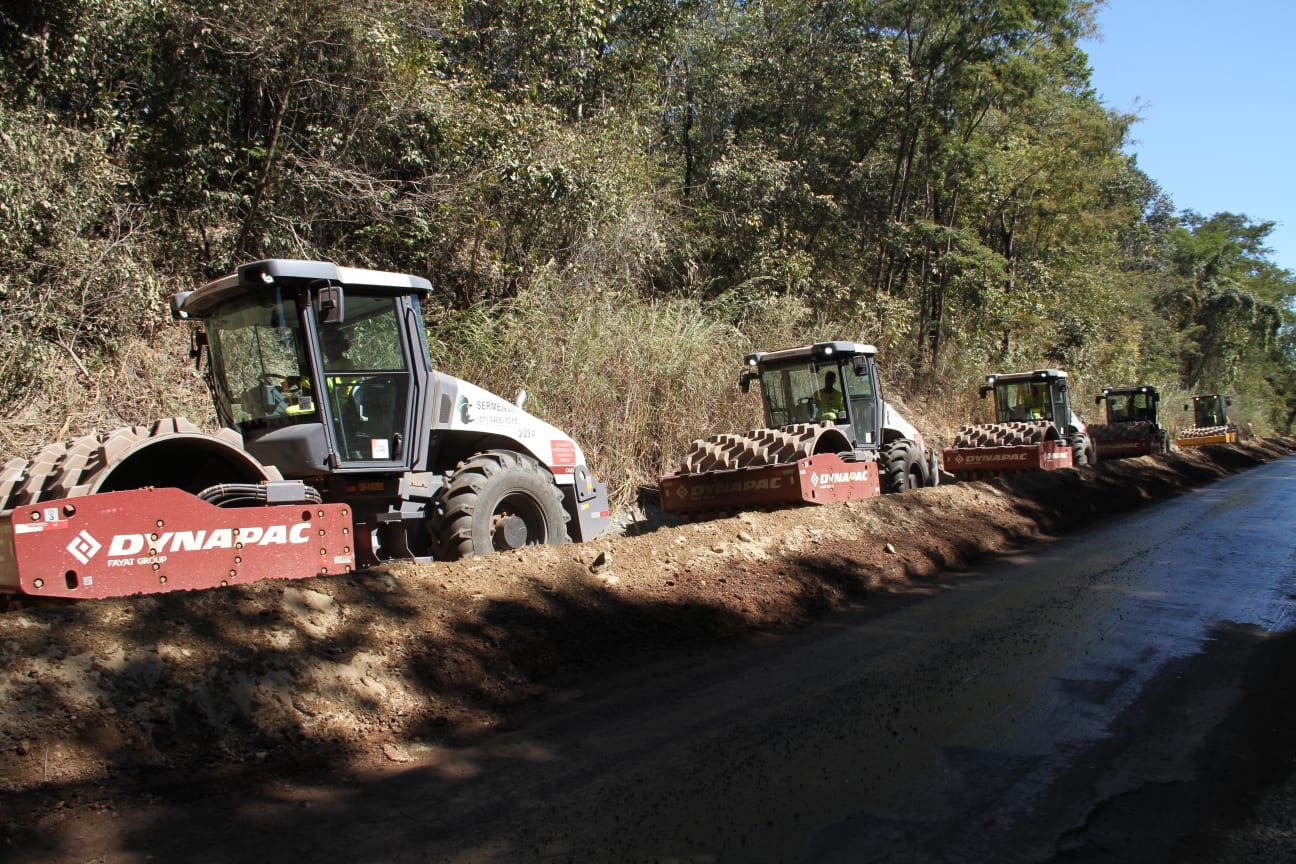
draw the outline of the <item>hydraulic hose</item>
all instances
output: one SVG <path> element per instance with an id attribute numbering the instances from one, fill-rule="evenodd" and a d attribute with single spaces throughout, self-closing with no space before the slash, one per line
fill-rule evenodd
<path id="1" fill-rule="evenodd" d="M 319 503 L 323 500 L 317 489 L 295 481 L 278 481 L 271 483 L 267 482 L 252 484 L 245 483 L 221 484 L 210 486 L 198 493 L 200 499 L 220 507 L 233 507 L 266 506 L 272 504 Z"/>

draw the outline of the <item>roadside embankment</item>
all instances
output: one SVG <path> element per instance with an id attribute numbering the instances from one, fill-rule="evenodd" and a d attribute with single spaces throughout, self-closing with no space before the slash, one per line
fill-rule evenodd
<path id="1" fill-rule="evenodd" d="M 520 705 L 571 686 L 600 669 L 691 652 L 754 631 L 790 628 L 847 603 L 934 590 L 959 578 L 957 569 L 987 553 L 1068 530 L 1296 452 L 1296 438 L 1267 440 L 996 481 L 947 486 L 841 505 L 749 513 L 564 547 L 546 547 L 450 564 L 396 564 L 345 577 L 269 582 L 239 588 L 18 609 L 0 616 L 0 789 L 23 793 L 24 806 L 93 796 L 95 787 L 147 775 L 151 783 L 180 782 L 192 771 L 276 764 L 287 773 L 409 761 L 439 741 L 467 738 L 505 723 Z"/>

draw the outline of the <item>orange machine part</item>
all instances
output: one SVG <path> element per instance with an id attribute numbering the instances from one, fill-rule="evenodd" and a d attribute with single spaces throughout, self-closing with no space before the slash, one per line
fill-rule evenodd
<path id="1" fill-rule="evenodd" d="M 177 488 L 151 488 L 53 500 L 17 507 L 0 522 L 0 592 L 67 598 L 99 598 L 245 584 L 269 578 L 299 578 L 347 572 L 355 568 L 353 525 L 348 504 L 303 504 L 221 509 Z"/>

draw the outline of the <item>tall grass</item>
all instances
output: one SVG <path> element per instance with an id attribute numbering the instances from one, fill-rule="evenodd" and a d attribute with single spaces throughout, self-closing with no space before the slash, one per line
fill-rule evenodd
<path id="1" fill-rule="evenodd" d="M 215 417 L 211 399 L 187 354 L 189 336 L 185 328 L 175 326 L 150 337 L 123 339 L 111 355 L 90 350 L 60 357 L 27 383 L 20 396 L 0 405 L 0 464 L 11 458 L 30 458 L 44 443 L 64 441 L 89 432 L 151 422 L 161 417 L 185 416 L 206 428 L 214 428 Z"/>
<path id="2" fill-rule="evenodd" d="M 598 475 L 608 481 L 613 499 L 624 504 L 640 485 L 652 483 L 665 470 L 675 466 L 693 439 L 717 432 L 761 425 L 757 393 L 743 394 L 737 385 L 742 355 L 756 347 L 781 347 L 806 341 L 800 331 L 811 315 L 802 304 L 728 297 L 709 302 L 698 298 L 654 296 L 622 288 L 602 289 L 573 285 L 558 279 L 543 279 L 504 305 L 461 312 L 442 310 L 433 314 L 429 333 L 434 363 L 442 370 L 491 389 L 509 399 L 521 388 L 529 393 L 527 409 L 565 430 L 581 443 Z"/>

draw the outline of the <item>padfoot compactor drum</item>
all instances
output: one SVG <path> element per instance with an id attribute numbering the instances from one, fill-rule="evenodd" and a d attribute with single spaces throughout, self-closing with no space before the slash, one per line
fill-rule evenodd
<path id="1" fill-rule="evenodd" d="M 719 434 L 695 441 L 675 472 L 663 476 L 659 484 L 662 508 L 668 512 L 717 511 L 801 503 L 818 504 L 872 497 L 883 491 L 896 492 L 935 484 L 937 475 L 925 449 L 921 434 L 882 398 L 875 363 L 876 350 L 871 346 L 835 340 L 782 351 L 751 354 L 745 359 L 749 370 L 739 382 L 746 393 L 754 380 L 760 383 L 767 427 L 744 432 Z"/>

